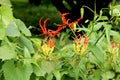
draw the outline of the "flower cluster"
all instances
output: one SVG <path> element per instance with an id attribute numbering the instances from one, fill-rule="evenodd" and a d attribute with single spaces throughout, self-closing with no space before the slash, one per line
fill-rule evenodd
<path id="1" fill-rule="evenodd" d="M 45 39 L 43 41 L 42 50 L 43 54 L 47 57 L 49 57 L 53 51 L 55 46 L 54 41 L 54 37 L 63 29 L 67 26 L 71 28 L 73 30 L 75 26 L 75 24 L 76 24 L 82 19 L 80 18 L 76 20 L 78 21 L 72 22 L 71 23 L 69 18 L 68 20 L 64 17 L 70 13 L 63 13 L 65 14 L 61 14 L 62 20 L 62 24 L 60 25 L 56 25 L 59 27 L 55 30 L 47 29 L 46 26 L 46 24 L 49 19 L 50 18 L 45 19 L 43 25 L 42 22 L 42 18 L 40 19 L 39 24 L 40 27 L 42 31 L 42 34 L 45 35 Z M 85 39 L 86 39 L 86 38 L 84 35 Z M 83 46 L 84 49 L 85 46 Z M 84 51 L 83 49 L 81 50 Z"/>
<path id="2" fill-rule="evenodd" d="M 64 17 L 70 13 L 63 13 L 62 15 L 61 13 L 62 21 L 63 24 L 59 25 L 57 25 L 58 27 L 55 31 L 53 30 L 48 29 L 47 31 L 46 24 L 48 20 L 49 20 L 49 18 L 45 19 L 43 26 L 42 23 L 42 17 L 41 20 L 40 18 L 39 25 L 42 31 L 43 35 L 46 35 L 50 37 L 54 37 L 63 29 L 67 26 L 71 28 L 73 30 L 74 30 L 76 26 L 75 25 L 82 20 L 80 19 L 82 18 L 78 18 L 75 22 L 69 22 L 70 20 L 69 18 L 68 20 Z"/>
<path id="3" fill-rule="evenodd" d="M 87 48 L 88 44 L 88 39 L 86 35 L 82 35 L 84 36 L 80 36 L 79 38 L 75 37 L 74 39 L 73 48 L 74 52 L 79 55 L 83 55 L 85 52 Z"/>
<path id="4" fill-rule="evenodd" d="M 51 54 L 53 51 L 55 46 L 53 38 L 51 38 L 48 40 L 48 38 L 49 37 L 46 37 L 43 42 L 42 49 L 43 54 L 47 57 L 51 56 Z M 47 43 L 47 39 L 48 41 Z"/>
<path id="5" fill-rule="evenodd" d="M 120 45 L 120 43 L 116 43 L 112 41 L 110 42 L 111 44 L 111 49 L 109 46 L 108 51 L 111 53 L 119 53 Z"/>

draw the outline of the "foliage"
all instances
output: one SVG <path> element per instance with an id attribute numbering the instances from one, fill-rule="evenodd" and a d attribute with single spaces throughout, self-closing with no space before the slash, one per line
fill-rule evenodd
<path id="1" fill-rule="evenodd" d="M 105 16 L 102 15 L 102 10 L 99 15 L 95 15 L 94 21 L 90 21 L 88 27 L 86 27 L 82 25 L 77 25 L 78 21 L 81 19 L 77 19 L 79 20 L 75 22 L 70 22 L 63 17 L 69 13 L 61 14 L 63 24 L 59 25 L 56 25 L 59 27 L 55 30 L 51 30 L 46 28 L 47 20 L 45 20 L 43 25 L 42 26 L 42 21 L 40 19 L 40 27 L 42 30 L 44 36 L 43 37 L 45 38 L 39 37 L 34 37 L 26 26 L 20 19 L 16 19 L 13 15 L 11 4 L 3 0 L 0 4 L 2 4 L 0 7 L 0 61 L 0 80 L 108 80 L 110 79 L 115 80 L 119 80 L 120 74 L 120 42 L 120 34 L 115 30 L 119 30 L 119 26 L 120 16 L 120 9 L 119 5 L 113 6 L 111 6 L 110 11 L 111 18 L 110 19 Z M 69 39 L 70 34 L 69 36 L 70 31 L 65 32 L 61 32 L 62 29 L 68 27 L 69 27 L 74 34 L 74 40 Z M 77 35 L 76 36 L 75 31 L 84 33 L 84 35 Z"/>

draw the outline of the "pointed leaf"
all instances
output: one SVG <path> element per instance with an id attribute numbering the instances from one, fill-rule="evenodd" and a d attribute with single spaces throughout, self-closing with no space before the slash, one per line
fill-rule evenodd
<path id="1" fill-rule="evenodd" d="M 96 31 L 98 31 L 102 26 L 105 22 L 100 22 L 95 25 L 93 30 Z"/>
<path id="2" fill-rule="evenodd" d="M 20 19 L 16 19 L 16 23 L 19 28 L 21 31 L 23 33 L 27 36 L 31 36 L 31 34 L 29 30 L 30 29 L 27 29 L 25 25 Z"/>
<path id="3" fill-rule="evenodd" d="M 29 58 L 30 60 L 31 56 L 30 53 L 26 47 L 24 47 L 24 56 L 25 58 Z"/>
<path id="4" fill-rule="evenodd" d="M 14 23 L 16 22 L 11 22 L 8 26 L 5 32 L 7 36 L 14 37 L 20 36 L 20 33 L 16 24 Z"/>
<path id="5" fill-rule="evenodd" d="M 30 53 L 34 53 L 34 49 L 31 41 L 24 36 L 20 36 L 20 40 L 23 45 L 28 48 L 28 49 Z"/>
<path id="6" fill-rule="evenodd" d="M 103 62 L 104 60 L 104 54 L 102 50 L 97 47 L 97 46 L 92 44 L 91 42 L 88 47 L 89 50 L 92 51 L 92 52 L 97 59 L 98 61 Z"/>
<path id="7" fill-rule="evenodd" d="M 103 25 L 105 28 L 105 32 L 108 44 L 109 42 L 110 44 L 110 35 L 111 27 L 113 27 L 109 24 L 105 24 Z"/>

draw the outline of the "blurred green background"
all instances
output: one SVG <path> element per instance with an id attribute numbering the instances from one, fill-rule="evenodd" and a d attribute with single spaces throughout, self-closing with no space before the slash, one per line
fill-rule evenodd
<path id="1" fill-rule="evenodd" d="M 11 0 L 13 11 L 14 17 L 21 19 L 26 25 L 27 26 L 31 26 L 38 27 L 39 24 L 39 20 L 42 16 L 44 21 L 45 18 L 50 18 L 50 22 L 49 20 L 47 26 L 52 27 L 56 26 L 54 25 L 55 23 L 60 24 L 61 20 L 60 15 L 56 8 L 51 4 L 51 0 L 41 0 L 41 4 L 38 6 L 33 5 L 35 4 L 30 4 L 28 0 Z"/>

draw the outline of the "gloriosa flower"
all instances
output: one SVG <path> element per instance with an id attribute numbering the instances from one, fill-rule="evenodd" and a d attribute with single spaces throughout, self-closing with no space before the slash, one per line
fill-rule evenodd
<path id="1" fill-rule="evenodd" d="M 75 38 L 74 39 L 73 49 L 76 54 L 80 55 L 80 56 L 84 54 L 87 48 L 88 44 L 88 39 L 86 35 L 82 35 L 84 36 L 80 36 L 78 39 L 77 37 Z"/>
<path id="2" fill-rule="evenodd" d="M 42 31 L 42 34 L 48 36 L 44 38 L 46 39 L 43 40 L 42 50 L 45 56 L 50 56 L 54 49 L 54 45 L 55 46 L 53 38 L 64 28 L 67 26 L 68 26 L 72 29 L 74 29 L 76 23 L 77 24 L 81 19 L 80 17 L 77 21 L 73 22 L 70 22 L 69 23 L 70 19 L 66 20 L 65 16 L 69 14 L 70 13 L 65 13 L 61 14 L 63 24 L 58 26 L 59 27 L 55 30 L 51 30 L 46 28 L 46 24 L 49 19 L 50 18 L 45 19 L 43 25 L 42 22 L 42 17 L 39 21 L 39 25 Z M 84 51 L 83 49 L 82 51 Z"/>
<path id="3" fill-rule="evenodd" d="M 46 28 L 46 24 L 49 19 L 48 17 L 46 20 L 45 19 L 43 26 L 42 23 L 42 17 L 39 22 L 39 25 L 42 30 L 42 33 L 46 35 L 47 33 L 48 35 L 48 32 Z"/>
<path id="4" fill-rule="evenodd" d="M 70 19 L 66 20 L 65 16 L 69 14 L 70 13 L 65 13 L 61 14 L 62 19 L 62 23 L 64 24 L 58 25 L 58 27 L 55 31 L 53 30 L 48 29 L 46 28 L 46 24 L 49 19 L 50 18 L 46 18 L 43 25 L 42 24 L 42 17 L 39 21 L 39 25 L 42 31 L 42 34 L 45 35 L 49 36 L 50 37 L 54 37 L 63 29 L 67 26 L 69 26 L 72 30 L 76 31 L 74 30 L 75 28 L 77 23 L 81 21 L 81 18 L 79 18 L 74 22 L 70 22 L 69 23 Z"/>
<path id="5" fill-rule="evenodd" d="M 65 28 L 67 26 L 71 28 L 71 29 L 75 31 L 76 24 L 79 24 L 77 23 L 81 21 L 81 17 L 79 18 L 74 22 L 70 22 L 70 19 L 66 19 L 65 16 L 71 13 L 64 13 L 62 14 L 61 15 L 62 19 L 62 23 L 64 23 L 60 26 L 63 28 Z"/>
<path id="6" fill-rule="evenodd" d="M 45 35 L 49 36 L 50 37 L 55 37 L 57 34 L 58 33 L 64 28 L 61 26 L 58 27 L 57 30 L 53 31 L 55 30 L 51 30 L 46 28 L 46 24 L 49 19 L 50 18 L 45 19 L 43 26 L 42 24 L 42 17 L 39 21 L 39 25 L 42 31 L 42 34 Z"/>
<path id="7" fill-rule="evenodd" d="M 43 54 L 47 57 L 51 56 L 51 54 L 53 51 L 55 46 L 53 38 L 48 39 L 48 37 L 46 37 L 43 41 L 42 50 Z M 47 43 L 47 41 L 48 41 L 48 42 Z"/>
<path id="8" fill-rule="evenodd" d="M 111 43 L 111 47 L 108 47 L 108 51 L 113 54 L 116 53 L 116 54 L 119 53 L 120 45 L 120 43 L 116 43 L 112 41 L 109 43 Z"/>

